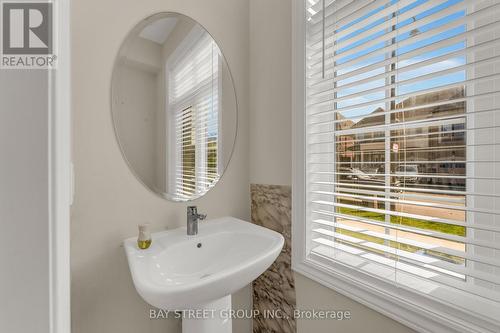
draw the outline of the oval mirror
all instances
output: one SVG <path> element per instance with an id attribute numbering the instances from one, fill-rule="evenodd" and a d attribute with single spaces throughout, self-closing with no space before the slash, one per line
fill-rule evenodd
<path id="1" fill-rule="evenodd" d="M 116 136 L 123 155 L 132 171 L 142 183 L 154 192 L 167 199 L 177 201 L 193 200 L 205 194 L 219 181 L 231 158 L 237 130 L 237 106 L 234 86 L 228 66 L 216 42 L 202 26 L 189 17 L 176 13 L 161 13 L 152 16 L 139 23 L 128 35 L 120 49 L 115 63 L 112 81 L 112 115 Z"/>

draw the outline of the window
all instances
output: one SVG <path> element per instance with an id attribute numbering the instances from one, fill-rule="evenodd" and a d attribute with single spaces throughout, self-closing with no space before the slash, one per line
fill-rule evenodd
<path id="1" fill-rule="evenodd" d="M 296 30 L 296 80 L 294 84 L 297 95 L 295 115 L 294 228 L 294 240 L 294 269 L 347 293 L 415 328 L 422 329 L 444 325 L 449 330 L 500 331 L 500 113 L 500 1 L 436 0 L 308 0 L 297 2 L 296 15 L 302 27 Z M 412 311 L 410 316 L 401 317 L 404 310 Z M 381 298 L 375 301 L 369 294 Z M 424 315 L 422 309 L 433 313 Z"/>
<path id="2" fill-rule="evenodd" d="M 196 157 L 196 144 L 195 146 L 196 139 L 193 121 L 194 115 L 193 108 L 191 106 L 178 113 L 179 118 L 177 122 L 179 124 L 179 128 L 176 132 L 180 143 L 181 151 L 180 171 L 182 176 L 176 184 L 177 194 L 191 195 L 195 193 L 196 187 L 196 180 L 193 176 L 196 169 L 195 165 Z"/>
<path id="3" fill-rule="evenodd" d="M 197 195 L 203 194 L 215 183 L 219 176 L 219 164 L 218 149 L 219 135 L 218 131 L 220 118 L 219 107 L 219 87 L 220 51 L 211 37 L 203 29 L 194 28 L 169 62 L 168 66 L 169 72 L 169 88 L 168 115 L 170 132 L 174 135 L 168 155 L 171 165 L 169 169 L 171 182 L 174 187 L 172 191 L 178 199 L 192 198 Z"/>

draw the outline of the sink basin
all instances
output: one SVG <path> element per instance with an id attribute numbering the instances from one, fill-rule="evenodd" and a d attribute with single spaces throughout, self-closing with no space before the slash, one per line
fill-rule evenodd
<path id="1" fill-rule="evenodd" d="M 187 236 L 185 227 L 152 234 L 152 244 L 149 249 L 141 250 L 137 247 L 137 238 L 129 238 L 123 242 L 135 288 L 145 301 L 158 308 L 166 310 L 184 310 L 208 307 L 217 300 L 227 296 L 248 284 L 266 270 L 278 256 L 284 244 L 284 239 L 282 235 L 269 229 L 231 217 L 226 217 L 200 222 L 198 236 Z"/>

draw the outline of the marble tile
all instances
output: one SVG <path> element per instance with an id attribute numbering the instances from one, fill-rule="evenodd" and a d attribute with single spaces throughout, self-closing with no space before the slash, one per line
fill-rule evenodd
<path id="1" fill-rule="evenodd" d="M 251 184 L 251 215 L 253 223 L 272 229 L 282 234 L 286 240 L 282 251 L 277 259 L 268 270 L 253 282 L 253 310 L 258 310 L 261 315 L 254 318 L 253 333 L 296 333 L 296 323 L 293 316 L 296 304 L 294 281 L 291 269 L 291 186 Z M 282 318 L 271 318 L 268 314 L 272 311 Z"/>

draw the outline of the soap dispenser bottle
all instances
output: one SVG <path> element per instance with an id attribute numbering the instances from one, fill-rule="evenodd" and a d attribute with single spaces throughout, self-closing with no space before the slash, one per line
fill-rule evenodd
<path id="1" fill-rule="evenodd" d="M 152 241 L 151 236 L 150 230 L 150 226 L 147 222 L 147 224 L 143 224 L 138 226 L 139 227 L 139 231 L 138 240 L 137 242 L 140 249 L 146 249 L 150 247 Z"/>

